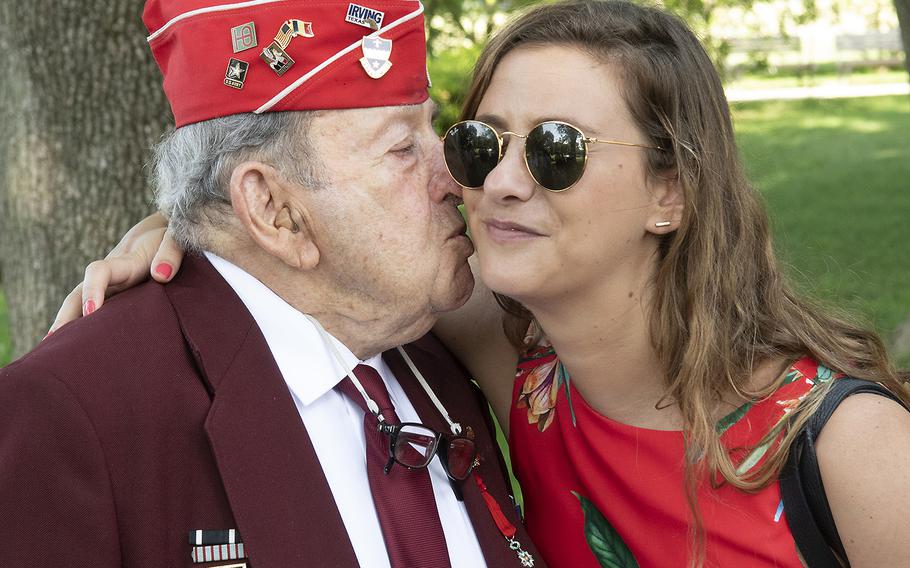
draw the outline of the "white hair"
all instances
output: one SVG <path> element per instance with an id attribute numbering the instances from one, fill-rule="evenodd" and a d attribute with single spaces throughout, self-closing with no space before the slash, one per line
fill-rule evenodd
<path id="1" fill-rule="evenodd" d="M 228 185 L 233 168 L 245 160 L 257 160 L 275 167 L 287 180 L 314 188 L 321 187 L 323 171 L 308 138 L 308 129 L 315 112 L 275 112 L 258 115 L 249 113 L 221 117 L 181 127 L 164 136 L 155 149 L 152 179 L 158 208 L 168 217 L 170 228 L 178 242 L 188 251 L 198 251 L 209 247 L 211 229 L 225 226 L 231 209 Z"/>

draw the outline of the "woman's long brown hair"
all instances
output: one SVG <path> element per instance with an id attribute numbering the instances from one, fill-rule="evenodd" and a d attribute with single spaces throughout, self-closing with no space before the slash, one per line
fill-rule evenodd
<path id="1" fill-rule="evenodd" d="M 539 6 L 519 16 L 492 38 L 477 62 L 462 117 L 473 118 L 500 61 L 511 50 L 524 46 L 559 45 L 576 48 L 622 72 L 625 101 L 638 127 L 654 144 L 669 151 L 647 150 L 649 175 L 677 174 L 685 197 L 684 212 L 680 228 L 662 240 L 649 311 L 651 340 L 666 376 L 666 400 L 679 404 L 687 442 L 687 493 L 695 522 L 692 529 L 695 564 L 702 563 L 705 543 L 694 490 L 706 474 L 712 482 L 727 482 L 744 491 L 758 491 L 777 479 L 795 435 L 821 401 L 826 389 L 818 387 L 782 427 L 770 432 L 758 445 L 782 438 L 761 465 L 746 472 L 738 472 L 716 429 L 715 418 L 723 400 L 735 395 L 745 402 L 761 400 L 777 389 L 785 378 L 751 389 L 753 371 L 761 362 L 784 359 L 792 361 L 808 355 L 837 372 L 883 384 L 908 404 L 910 397 L 879 336 L 798 296 L 786 282 L 774 253 L 768 219 L 759 195 L 746 179 L 738 155 L 728 106 L 718 74 L 700 42 L 683 21 L 663 10 L 622 0 L 575 1 Z M 513 343 L 521 347 L 533 316 L 513 299 L 497 297 L 506 312 L 505 329 Z"/>

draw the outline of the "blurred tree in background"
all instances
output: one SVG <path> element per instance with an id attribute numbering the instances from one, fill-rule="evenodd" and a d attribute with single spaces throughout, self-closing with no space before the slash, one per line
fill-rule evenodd
<path id="1" fill-rule="evenodd" d="M 81 278 L 86 263 L 102 256 L 132 224 L 153 210 L 143 165 L 148 159 L 148 150 L 172 120 L 161 87 L 161 78 L 147 46 L 146 31 L 140 19 L 142 3 L 135 0 L 36 0 L 29 2 L 0 2 L 0 67 L 5 72 L 0 87 L 0 122 L 3 126 L 0 149 L 0 272 L 8 306 L 13 357 L 24 353 L 45 335 L 63 298 Z"/>
<path id="2" fill-rule="evenodd" d="M 906 56 L 905 59 L 905 67 L 910 74 L 910 0 L 894 0 L 895 7 L 900 24 L 902 40 Z"/>

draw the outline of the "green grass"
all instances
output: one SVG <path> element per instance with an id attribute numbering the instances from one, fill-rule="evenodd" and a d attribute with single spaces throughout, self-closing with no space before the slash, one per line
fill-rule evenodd
<path id="1" fill-rule="evenodd" d="M 800 287 L 826 303 L 862 314 L 890 343 L 899 324 L 910 317 L 910 104 L 910 97 L 877 97 L 856 99 L 754 102 L 735 104 L 733 111 L 738 139 L 750 177 L 766 198 L 774 227 L 777 249 Z M 909 353 L 899 357 L 906 365 Z"/>
<path id="2" fill-rule="evenodd" d="M 0 368 L 9 363 L 11 355 L 11 348 L 10 344 L 7 308 L 4 295 L 2 289 L 0 289 Z"/>

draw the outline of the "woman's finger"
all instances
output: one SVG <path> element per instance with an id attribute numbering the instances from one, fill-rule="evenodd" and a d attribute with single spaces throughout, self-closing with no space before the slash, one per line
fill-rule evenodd
<path id="1" fill-rule="evenodd" d="M 59 310 L 47 334 L 48 336 L 52 334 L 65 324 L 82 316 L 82 285 L 80 282 L 67 296 Z"/>
<path id="2" fill-rule="evenodd" d="M 92 262 L 86 269 L 82 287 L 82 315 L 89 315 L 101 307 L 106 297 L 136 285 L 147 279 L 148 264 L 144 256 L 140 253 L 131 253 Z"/>
<path id="3" fill-rule="evenodd" d="M 173 237 L 171 230 L 169 228 L 164 234 L 163 238 L 151 262 L 152 276 L 156 281 L 163 283 L 170 281 L 179 269 L 185 254 L 183 250 Z"/>

